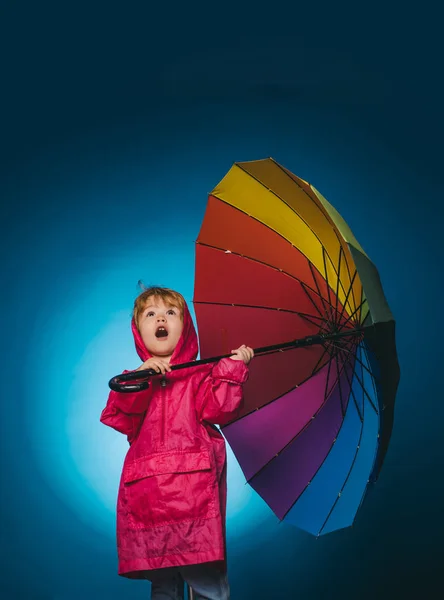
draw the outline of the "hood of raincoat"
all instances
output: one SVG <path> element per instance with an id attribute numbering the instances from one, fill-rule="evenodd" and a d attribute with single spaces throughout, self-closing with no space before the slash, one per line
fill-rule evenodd
<path id="1" fill-rule="evenodd" d="M 192 361 L 196 359 L 198 352 L 198 341 L 196 331 L 186 302 L 184 306 L 183 323 L 183 330 L 180 338 L 170 360 L 170 364 L 179 364 Z M 133 318 L 131 324 L 136 350 L 142 361 L 148 360 L 151 356 L 144 343 L 136 325 L 134 317 Z"/>

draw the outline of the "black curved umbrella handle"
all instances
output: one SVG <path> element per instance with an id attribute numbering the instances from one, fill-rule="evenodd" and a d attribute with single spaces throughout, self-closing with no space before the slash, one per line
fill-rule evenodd
<path id="1" fill-rule="evenodd" d="M 115 376 L 109 382 L 109 386 L 111 390 L 122 393 L 129 393 L 138 392 L 148 388 L 150 382 L 146 379 L 159 374 L 153 369 L 147 369 L 145 370 L 135 371 Z M 127 384 L 124 382 L 143 379 L 145 380 L 134 384 Z"/>

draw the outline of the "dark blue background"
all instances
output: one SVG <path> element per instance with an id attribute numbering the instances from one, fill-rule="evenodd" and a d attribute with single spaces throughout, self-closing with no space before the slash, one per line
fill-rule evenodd
<path id="1" fill-rule="evenodd" d="M 188 300 L 192 299 L 193 246 L 205 207 L 206 196 L 234 162 L 271 156 L 317 187 L 341 213 L 378 268 L 396 321 L 401 376 L 391 445 L 381 477 L 363 507 L 353 528 L 317 539 L 280 523 L 251 497 L 228 525 L 232 599 L 301 598 L 432 598 L 441 585 L 443 481 L 442 323 L 442 147 L 441 30 L 431 2 L 406 10 L 402 3 L 336 4 L 306 7 L 269 4 L 166 3 L 163 8 L 145 3 L 2 2 L 0 22 L 2 108 L 1 113 L 2 390 L 1 413 L 1 597 L 7 599 L 50 600 L 148 598 L 148 584 L 117 578 L 111 505 L 123 451 L 112 432 L 102 433 L 96 421 L 107 396 L 107 377 L 135 364 L 128 319 L 138 279 L 181 287 Z M 235 525 L 251 520 L 249 530 Z"/>

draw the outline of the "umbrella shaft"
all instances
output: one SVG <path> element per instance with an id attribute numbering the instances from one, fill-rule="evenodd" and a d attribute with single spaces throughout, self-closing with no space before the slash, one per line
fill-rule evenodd
<path id="1" fill-rule="evenodd" d="M 305 347 L 323 343 L 327 341 L 332 341 L 347 337 L 354 337 L 360 335 L 364 332 L 364 328 L 358 328 L 345 331 L 326 334 L 319 334 L 298 339 L 288 342 L 254 349 L 255 356 L 287 349 Z M 140 380 L 147 379 L 152 376 L 158 375 L 158 373 L 152 369 L 147 369 L 116 376 L 111 379 L 108 386 L 115 391 L 129 393 L 139 391 L 148 387 L 148 383 Z M 233 353 L 198 360 L 171 366 L 171 370 L 176 370 L 216 362 L 224 358 L 230 357 Z M 138 380 L 141 383 L 136 383 L 131 385 L 125 384 L 122 382 Z"/>
<path id="2" fill-rule="evenodd" d="M 336 333 L 330 334 L 309 336 L 289 342 L 255 349 L 255 355 L 269 352 L 277 350 L 284 349 L 303 347 L 324 343 L 325 341 L 336 340 L 345 337 L 355 336 L 361 333 L 362 329 L 356 329 L 345 332 Z"/>
<path id="3" fill-rule="evenodd" d="M 309 336 L 284 343 L 256 348 L 254 350 L 255 356 L 280 350 L 303 347 L 319 344 L 321 344 L 327 341 L 332 341 L 346 337 L 354 337 L 363 333 L 363 328 L 359 328 L 355 329 L 351 329 L 346 331 L 328 334 L 321 334 Z M 200 364 L 206 364 L 212 362 L 216 362 L 222 359 L 232 356 L 232 353 L 218 356 L 173 366 L 170 368 L 173 370 Z"/>

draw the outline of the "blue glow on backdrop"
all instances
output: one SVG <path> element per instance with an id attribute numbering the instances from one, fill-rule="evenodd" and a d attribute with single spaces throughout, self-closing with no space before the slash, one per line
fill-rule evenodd
<path id="1" fill-rule="evenodd" d="M 343 216 L 377 268 L 396 321 L 401 377 L 391 444 L 379 481 L 362 507 L 354 527 L 317 539 L 277 520 L 249 487 L 229 450 L 228 555 L 233 600 L 266 600 L 278 598 L 359 600 L 428 597 L 441 583 L 444 493 L 442 427 L 442 202 L 442 97 L 436 87 L 442 51 L 432 45 L 442 38 L 427 12 L 425 33 L 421 36 L 421 15 L 413 12 L 410 35 L 405 9 L 371 13 L 365 5 L 341 15 L 305 15 L 270 10 L 262 34 L 251 21 L 255 15 L 238 5 L 234 24 L 231 10 L 220 11 L 210 26 L 189 15 L 154 15 L 162 6 L 149 7 L 149 16 L 141 20 L 91 4 L 87 14 L 64 14 L 62 3 L 49 12 L 33 2 L 25 12 L 13 2 L 5 14 L 17 12 L 14 25 L 0 37 L 8 46 L 4 77 L 3 144 L 0 165 L 3 342 L 0 441 L 2 457 L 2 527 L 0 597 L 10 600 L 148 599 L 149 585 L 118 578 L 115 541 L 115 500 L 127 439 L 99 423 L 111 376 L 139 364 L 130 329 L 130 315 L 139 279 L 180 289 L 190 304 L 193 296 L 194 246 L 209 193 L 234 162 L 270 156 L 316 186 Z M 348 20 L 354 15 L 367 27 L 366 33 Z M 118 43 L 116 35 L 122 21 L 128 31 Z M 234 41 L 222 46 L 228 30 Z M 97 54 L 105 47 L 107 60 Z"/>
<path id="2" fill-rule="evenodd" d="M 137 274 L 147 272 L 145 252 L 140 252 L 117 260 L 96 279 L 78 284 L 72 276 L 70 285 L 81 290 L 67 301 L 51 321 L 45 323 L 45 331 L 38 331 L 33 354 L 44 357 L 44 363 L 35 365 L 42 372 L 52 373 L 49 392 L 43 377 L 44 389 L 38 394 L 38 385 L 31 386 L 36 401 L 30 414 L 30 429 L 42 473 L 55 493 L 75 511 L 79 518 L 91 527 L 105 533 L 114 539 L 116 494 L 124 455 L 128 448 L 126 438 L 98 422 L 98 417 L 103 409 L 107 394 L 106 382 L 125 367 L 133 368 L 141 363 L 135 353 L 129 326 L 132 304 L 136 291 Z M 245 479 L 229 449 L 229 474 L 230 500 L 227 526 L 243 537 L 265 517 L 250 487 L 245 485 Z M 161 265 L 177 263 L 178 269 L 168 277 L 167 284 L 182 291 L 191 306 L 193 275 L 193 244 L 170 246 L 161 252 Z M 165 282 L 164 266 L 157 266 L 159 254 L 153 254 L 154 266 L 148 269 L 152 282 Z M 249 519 L 245 519 L 245 510 L 248 504 Z M 46 414 L 44 428 L 40 416 Z M 116 281 L 121 282 L 122 287 L 116 286 Z"/>

